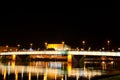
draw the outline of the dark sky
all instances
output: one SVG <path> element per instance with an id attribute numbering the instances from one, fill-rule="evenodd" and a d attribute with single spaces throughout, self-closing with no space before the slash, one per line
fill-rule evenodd
<path id="1" fill-rule="evenodd" d="M 63 40 L 66 43 L 72 46 L 77 47 L 75 46 L 81 47 L 81 41 L 84 40 L 86 41 L 86 45 L 89 46 L 98 47 L 105 46 L 108 39 L 111 41 L 111 46 L 116 47 L 120 47 L 120 35 L 119 30 L 120 23 L 119 25 L 120 19 L 119 21 L 120 16 L 117 14 L 113 13 L 113 8 L 81 8 L 80 7 L 79 12 L 40 12 L 40 10 L 39 9 L 25 8 L 9 8 L 11 9 L 2 10 L 2 12 L 0 16 L 0 45 L 4 45 L 8 44 L 12 46 L 14 46 L 18 43 L 19 43 L 23 45 L 29 45 L 29 43 L 33 42 L 35 46 L 44 45 L 42 44 L 46 41 L 49 43 L 54 43 L 52 42 L 59 43 Z"/>

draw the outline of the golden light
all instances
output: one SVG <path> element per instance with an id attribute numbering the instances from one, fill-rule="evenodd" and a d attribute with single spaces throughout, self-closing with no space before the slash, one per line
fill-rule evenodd
<path id="1" fill-rule="evenodd" d="M 32 44 L 34 43 L 30 43 L 30 46 L 34 45 Z"/>
<path id="2" fill-rule="evenodd" d="M 110 42 L 108 39 L 107 43 L 109 44 Z"/>
<path id="3" fill-rule="evenodd" d="M 15 76 L 15 80 L 18 80 L 18 72 L 16 70 Z"/>
<path id="4" fill-rule="evenodd" d="M 85 41 L 82 41 L 83 44 L 85 44 Z"/>
<path id="5" fill-rule="evenodd" d="M 64 80 L 62 76 L 61 80 Z"/>
<path id="6" fill-rule="evenodd" d="M 109 51 L 109 47 L 110 41 L 108 39 L 107 43 L 108 47 L 108 51 Z"/>
<path id="7" fill-rule="evenodd" d="M 31 73 L 29 71 L 28 76 L 28 80 L 31 80 Z"/>
<path id="8" fill-rule="evenodd" d="M 68 62 L 72 62 L 72 55 L 70 54 L 68 54 L 67 58 Z"/>
<path id="9" fill-rule="evenodd" d="M 111 61 L 111 65 L 112 64 L 115 62 Z"/>
<path id="10" fill-rule="evenodd" d="M 7 48 L 10 46 L 6 45 L 6 49 Z"/>
<path id="11" fill-rule="evenodd" d="M 46 50 L 48 47 L 47 48 L 48 43 L 47 42 L 44 43 L 45 45 Z"/>
<path id="12" fill-rule="evenodd" d="M 62 44 L 65 44 L 64 40 L 63 42 L 62 40 Z"/>
<path id="13" fill-rule="evenodd" d="M 4 74 L 4 80 L 6 79 L 6 74 L 7 72 L 5 67 Z"/>
<path id="14" fill-rule="evenodd" d="M 20 44 L 16 45 L 19 47 L 20 47 Z"/>
<path id="15" fill-rule="evenodd" d="M 45 45 L 47 45 L 47 42 L 45 42 Z"/>
<path id="16" fill-rule="evenodd" d="M 83 47 L 83 50 L 85 50 L 85 41 L 83 39 L 82 43 Z"/>
<path id="17" fill-rule="evenodd" d="M 47 80 L 47 74 L 45 72 L 44 75 L 43 80 Z"/>
<path id="18" fill-rule="evenodd" d="M 16 60 L 16 55 L 14 53 L 12 56 L 12 60 Z"/>
<path id="19" fill-rule="evenodd" d="M 106 64 L 104 63 L 106 62 L 102 61 L 103 64 Z"/>
<path id="20" fill-rule="evenodd" d="M 104 46 L 103 48 L 102 46 L 102 50 L 105 50 Z"/>
<path id="21" fill-rule="evenodd" d="M 72 69 L 72 63 L 68 63 L 67 67 L 68 73 L 71 73 Z"/>
<path id="22" fill-rule="evenodd" d="M 12 61 L 11 65 L 13 69 L 15 66 L 15 61 Z"/>

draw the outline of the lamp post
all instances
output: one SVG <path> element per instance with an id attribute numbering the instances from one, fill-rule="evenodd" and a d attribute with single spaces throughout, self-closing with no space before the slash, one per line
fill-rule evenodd
<path id="1" fill-rule="evenodd" d="M 32 48 L 33 44 L 34 43 L 30 43 L 30 48 Z"/>
<path id="2" fill-rule="evenodd" d="M 7 48 L 10 46 L 6 45 L 6 49 Z"/>
<path id="3" fill-rule="evenodd" d="M 18 50 L 18 52 L 20 48 L 20 44 L 17 44 Z"/>
<path id="4" fill-rule="evenodd" d="M 7 51 L 8 51 L 8 47 L 10 46 L 7 45 L 5 46 Z"/>
<path id="5" fill-rule="evenodd" d="M 105 49 L 103 46 L 102 48 L 103 52 Z"/>
<path id="6" fill-rule="evenodd" d="M 85 49 L 85 41 L 82 41 L 83 49 L 84 51 Z"/>
<path id="7" fill-rule="evenodd" d="M 109 51 L 110 40 L 107 41 L 108 51 Z"/>
<path id="8" fill-rule="evenodd" d="M 63 50 L 64 50 L 64 46 L 65 42 L 63 40 L 62 42 L 63 46 Z"/>
<path id="9" fill-rule="evenodd" d="M 45 43 L 45 49 L 47 49 L 47 44 L 49 43 L 45 42 L 44 45 Z"/>

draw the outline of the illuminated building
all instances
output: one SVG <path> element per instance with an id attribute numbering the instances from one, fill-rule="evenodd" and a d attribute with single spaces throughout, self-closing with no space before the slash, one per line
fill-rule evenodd
<path id="1" fill-rule="evenodd" d="M 7 45 L 5 46 L 0 46 L 0 52 L 4 52 L 11 51 L 17 51 L 19 49 L 16 47 L 10 47 Z"/>
<path id="2" fill-rule="evenodd" d="M 58 50 L 70 50 L 71 49 L 70 46 L 69 46 L 65 44 L 48 44 L 47 47 L 47 49 L 51 49 Z"/>

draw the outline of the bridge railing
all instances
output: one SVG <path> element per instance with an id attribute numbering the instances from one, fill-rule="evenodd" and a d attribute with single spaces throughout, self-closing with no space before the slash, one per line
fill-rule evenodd
<path id="1" fill-rule="evenodd" d="M 22 52 L 23 51 L 19 52 L 1 52 L 0 55 L 37 55 L 41 54 L 54 55 L 65 55 L 63 54 L 68 55 L 68 54 L 75 55 L 85 55 L 98 56 L 120 56 L 120 52 L 112 52 L 98 51 L 28 51 L 24 52 L 26 51 Z"/>

